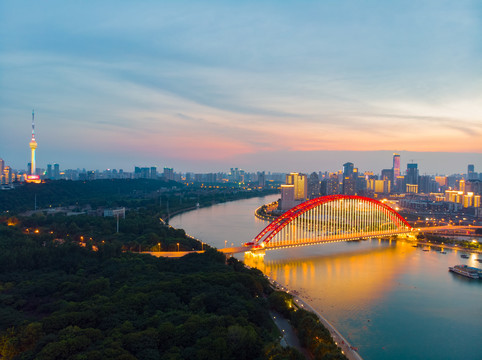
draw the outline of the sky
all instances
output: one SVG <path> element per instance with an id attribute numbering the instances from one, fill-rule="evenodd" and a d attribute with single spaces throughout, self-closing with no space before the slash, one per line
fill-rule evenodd
<path id="1" fill-rule="evenodd" d="M 87 2 L 2 0 L 0 4 L 0 156 L 13 168 L 25 169 L 30 155 L 31 111 L 35 109 L 38 167 L 46 167 L 47 163 L 59 163 L 61 168 L 118 169 L 132 171 L 134 166 L 174 167 L 175 171 L 212 172 L 237 167 L 250 171 L 337 171 L 349 160 L 362 171 L 390 168 L 393 151 L 401 154 L 402 168 L 409 162 L 418 162 L 421 173 L 465 173 L 469 162 L 482 173 L 482 5 L 480 1 L 406 0 L 232 1 L 91 1 Z"/>

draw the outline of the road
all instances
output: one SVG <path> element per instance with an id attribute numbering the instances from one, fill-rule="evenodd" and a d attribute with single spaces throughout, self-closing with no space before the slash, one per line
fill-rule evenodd
<path id="1" fill-rule="evenodd" d="M 270 310 L 270 315 L 280 331 L 282 336 L 280 342 L 283 347 L 288 346 L 295 348 L 303 354 L 307 359 L 311 359 L 311 355 L 306 349 L 302 347 L 296 334 L 294 330 L 289 321 L 279 314 Z"/>
<path id="2" fill-rule="evenodd" d="M 281 285 L 272 279 L 268 278 L 274 287 L 278 288 L 278 289 L 289 293 L 292 295 L 296 305 L 313 313 L 317 315 L 319 319 L 325 327 L 329 330 L 331 335 L 337 346 L 341 349 L 343 354 L 350 360 L 363 360 L 361 356 L 358 354 L 357 349 L 350 344 L 336 329 L 333 325 L 318 312 L 314 309 L 297 295 L 289 291 L 289 289 Z"/>

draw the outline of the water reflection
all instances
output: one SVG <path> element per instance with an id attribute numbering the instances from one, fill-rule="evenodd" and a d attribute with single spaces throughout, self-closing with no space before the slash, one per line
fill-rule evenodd
<path id="1" fill-rule="evenodd" d="M 246 256 L 244 260 L 247 265 L 257 268 L 270 277 L 291 289 L 297 291 L 317 308 L 333 308 L 337 311 L 331 311 L 333 320 L 339 312 L 350 311 L 355 303 L 357 308 L 371 306 L 385 296 L 397 282 L 399 275 L 404 272 L 409 258 L 417 250 L 404 242 L 393 242 L 378 240 L 370 240 L 363 249 L 356 245 L 353 249 L 347 251 L 348 246 L 343 247 L 344 252 L 317 256 L 316 257 L 271 259 L 267 256 L 263 257 Z M 328 245 L 318 245 L 327 247 L 336 245 L 326 244 Z M 290 250 L 282 250 L 288 253 Z"/>
<path id="2" fill-rule="evenodd" d="M 373 241 L 344 242 L 279 250 L 267 251 L 263 259 L 238 257 L 251 266 L 255 266 L 281 283 L 300 292 L 312 305 L 337 327 L 348 340 L 360 349 L 360 354 L 366 359 L 471 359 L 479 359 L 482 352 L 481 334 L 482 302 L 482 280 L 473 280 L 448 272 L 448 267 L 459 263 L 482 268 L 473 255 L 466 259 L 459 257 L 464 252 L 447 249 L 444 255 L 434 246 L 423 248 L 399 241 L 395 242 L 372 240 Z M 238 201 L 201 209 L 175 217 L 171 222 L 173 226 L 185 229 L 190 234 L 216 247 L 225 247 L 225 241 L 236 245 L 252 240 L 268 223 L 255 219 L 253 212 L 258 206 L 276 200 L 277 196 Z"/>

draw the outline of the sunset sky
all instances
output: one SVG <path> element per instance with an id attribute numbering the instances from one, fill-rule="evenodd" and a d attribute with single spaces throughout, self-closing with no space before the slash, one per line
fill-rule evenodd
<path id="1" fill-rule="evenodd" d="M 95 1 L 85 2 L 5 0 L 0 3 L 0 157 L 15 168 L 25 169 L 28 161 L 32 107 L 36 110 L 37 158 L 39 168 L 56 161 L 64 168 L 121 168 L 130 172 L 136 166 L 168 166 L 180 171 L 218 171 L 238 167 L 248 170 L 297 171 L 339 170 L 344 162 L 351 161 L 363 171 L 391 167 L 391 153 L 402 153 L 402 167 L 410 160 L 420 163 L 421 173 L 460 173 L 466 171 L 468 163 L 474 163 L 478 172 L 482 172 L 482 3 L 478 1 L 380 1 L 142 1 Z"/>

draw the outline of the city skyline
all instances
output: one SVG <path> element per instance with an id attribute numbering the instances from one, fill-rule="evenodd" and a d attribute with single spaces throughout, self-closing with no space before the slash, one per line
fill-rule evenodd
<path id="1" fill-rule="evenodd" d="M 355 4 L 341 1 L 335 4 L 309 2 L 300 7 L 294 3 L 236 3 L 211 5 L 190 3 L 129 5 L 106 2 L 104 6 L 47 1 L 41 4 L 14 2 L 1 4 L 0 116 L 2 120 L 0 157 L 15 168 L 25 169 L 29 158 L 28 138 L 31 108 L 36 110 L 37 166 L 45 168 L 48 163 L 60 163 L 63 168 L 123 168 L 128 170 L 137 165 L 172 167 L 181 171 L 222 171 L 236 166 L 251 171 L 337 171 L 346 161 L 354 162 L 361 171 L 380 171 L 391 166 L 392 152 L 400 153 L 402 173 L 410 161 L 418 163 L 421 174 L 465 173 L 468 164 L 474 164 L 477 172 L 482 170 L 482 110 L 476 96 L 482 89 L 474 78 L 480 77 L 480 39 L 481 7 L 477 2 L 439 3 L 431 1 L 408 4 L 402 2 Z"/>

